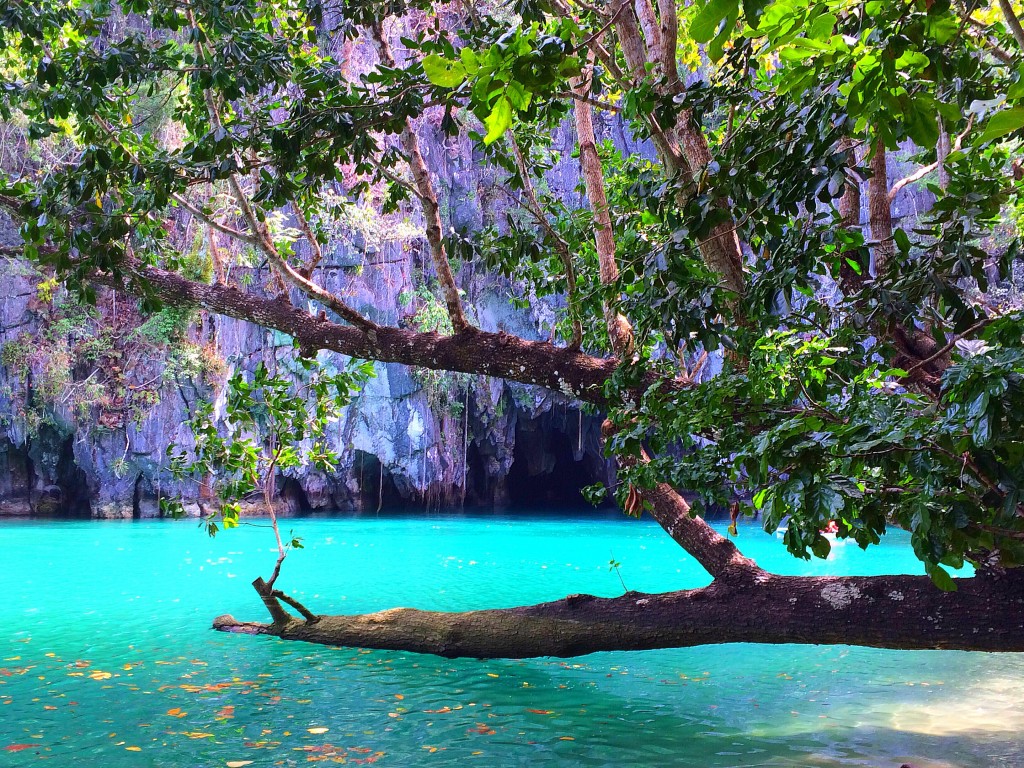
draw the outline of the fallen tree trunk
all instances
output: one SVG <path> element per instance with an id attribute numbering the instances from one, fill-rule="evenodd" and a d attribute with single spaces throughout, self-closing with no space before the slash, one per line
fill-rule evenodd
<path id="1" fill-rule="evenodd" d="M 956 592 L 941 592 L 924 576 L 831 577 L 788 577 L 757 571 L 747 580 L 717 580 L 705 588 L 659 594 L 628 593 L 614 599 L 575 594 L 558 601 L 516 608 L 449 613 L 400 608 L 357 616 L 322 616 L 315 624 L 292 618 L 285 623 L 268 625 L 238 621 L 227 614 L 214 620 L 215 630 L 267 634 L 311 643 L 425 653 L 448 657 L 496 658 L 571 657 L 600 651 L 637 650 L 742 642 L 759 643 L 843 644 L 896 649 L 949 649 L 1024 652 L 1024 578 L 1013 572 L 958 580 Z"/>

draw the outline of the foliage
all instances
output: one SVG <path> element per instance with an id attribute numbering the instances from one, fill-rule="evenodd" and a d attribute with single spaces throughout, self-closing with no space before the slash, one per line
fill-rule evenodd
<path id="1" fill-rule="evenodd" d="M 327 430 L 356 391 L 373 372 L 372 364 L 352 362 L 346 369 L 334 373 L 298 353 L 290 359 L 276 361 L 273 370 L 261 361 L 251 373 L 240 368 L 227 380 L 222 421 L 213 402 L 203 401 L 195 410 L 188 424 L 195 441 L 188 451 L 174 444 L 167 447 L 171 473 L 178 479 L 191 479 L 201 487 L 200 499 L 219 499 L 219 509 L 204 512 L 202 523 L 210 536 L 239 524 L 240 501 L 260 491 L 268 501 L 272 496 L 277 473 L 286 476 L 308 466 L 327 473 L 333 470 L 339 458 L 331 448 Z M 185 513 L 179 500 L 161 499 L 165 511 L 177 518 Z"/>
<path id="2" fill-rule="evenodd" d="M 448 413 L 457 418 L 463 414 L 464 406 L 463 397 L 470 384 L 468 375 L 430 369 L 414 369 L 411 374 L 413 379 L 423 387 L 429 404 L 432 409 Z M 411 318 L 410 326 L 421 332 L 438 332 L 449 336 L 452 331 L 451 322 L 444 304 L 429 288 L 422 286 L 411 294 L 400 294 L 399 303 L 407 306 L 416 300 L 416 309 Z"/>
<path id="3" fill-rule="evenodd" d="M 521 2 L 495 16 L 483 9 L 458 28 L 409 21 L 432 7 L 422 0 L 397 4 L 304 2 L 129 0 L 119 10 L 106 3 L 48 1 L 0 9 L 1 114 L 25 122 L 29 136 L 73 143 L 76 157 L 41 174 L 9 175 L 0 194 L 18 209 L 27 256 L 88 297 L 97 272 L 115 280 L 136 262 L 198 275 L 167 219 L 171 208 L 187 200 L 199 217 L 250 244 L 262 230 L 277 243 L 287 263 L 301 269 L 294 211 L 324 231 L 339 207 L 364 205 L 397 222 L 418 193 L 404 175 L 409 149 L 396 139 L 419 117 L 450 137 L 465 137 L 521 207 L 487 233 L 445 232 L 447 253 L 512 279 L 521 297 L 564 293 L 568 263 L 576 275 L 576 295 L 559 316 L 562 337 L 573 319 L 581 319 L 589 352 L 607 353 L 605 310 L 628 315 L 637 345 L 606 387 L 616 431 L 607 449 L 626 460 L 650 449 L 653 461 L 625 462 L 620 493 L 664 480 L 699 493 L 695 512 L 742 495 L 764 513 L 769 528 L 790 515 L 786 545 L 796 556 L 828 555 L 821 528 L 835 520 L 839 536 L 869 547 L 894 523 L 909 530 L 924 567 L 942 588 L 952 585 L 944 566 L 1024 559 L 1022 364 L 1024 327 L 1019 309 L 987 302 L 988 262 L 1006 279 L 1019 247 L 986 253 L 983 239 L 1020 200 L 1014 160 L 1024 134 L 1023 52 L 993 9 L 969 23 L 979 4 L 931 0 L 700 0 L 681 12 L 684 43 L 671 57 L 705 64 L 685 85 L 656 62 L 632 64 L 623 26 L 591 4 Z M 551 166 L 552 135 L 578 103 L 601 103 L 619 114 L 635 140 L 690 148 L 682 163 L 599 148 L 616 248 L 617 280 L 601 276 L 590 210 L 544 192 L 542 176 Z M 252 490 L 271 463 L 306 460 L 282 447 L 314 435 L 298 425 L 303 399 L 266 371 L 232 399 L 239 422 L 226 437 L 199 429 L 206 469 L 225 472 L 234 495 Z M 883 152 L 914 143 L 920 164 L 939 161 L 940 130 L 963 139 L 943 160 L 944 183 L 925 182 L 937 201 L 920 221 L 898 223 L 890 242 L 841 217 L 840 199 Z M 407 59 L 354 77 L 330 40 L 354 40 L 372 30 L 400 37 Z M 708 253 L 725 232 L 744 243 L 743 291 L 726 284 Z M 415 330 L 449 333 L 448 316 L 428 285 L 419 284 L 409 298 Z M 142 102 L 160 94 L 179 136 L 173 143 L 134 122 Z M 130 29 L 114 44 L 104 39 L 104 24 L 120 11 L 144 17 L 148 36 Z M 701 366 L 713 351 L 723 372 L 674 387 L 669 377 Z M 213 205 L 222 190 L 241 186 L 254 220 L 239 207 Z M 527 180 L 540 190 L 541 213 L 525 210 Z M 634 389 L 651 372 L 665 375 L 640 398 Z M 521 176 L 510 138 L 520 146 L 531 180 Z M 281 430 L 270 449 L 254 432 Z M 906 336 L 932 351 L 910 354 Z"/>

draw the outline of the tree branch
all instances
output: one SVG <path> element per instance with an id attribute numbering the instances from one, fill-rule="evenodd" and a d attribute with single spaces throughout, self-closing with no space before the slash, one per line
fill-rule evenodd
<path id="1" fill-rule="evenodd" d="M 602 407 L 610 405 L 602 389 L 619 364 L 615 360 L 594 357 L 566 347 L 557 347 L 547 342 L 528 341 L 503 332 L 493 333 L 476 330 L 452 336 L 443 336 L 435 332 L 424 333 L 386 326 L 365 329 L 342 325 L 321 317 L 315 317 L 285 301 L 248 294 L 232 286 L 194 282 L 175 273 L 136 262 L 125 262 L 123 280 L 135 294 L 151 294 L 168 303 L 187 304 L 277 330 L 292 336 L 307 348 L 333 351 L 355 358 L 399 363 L 432 369 L 492 376 L 522 383 L 538 385 Z M 668 379 L 655 373 L 647 373 L 629 395 L 638 398 L 655 383 L 668 391 L 692 388 L 692 383 L 682 378 Z M 122 287 L 111 275 L 96 274 L 93 281 L 116 287 Z"/>
<path id="2" fill-rule="evenodd" d="M 1018 46 L 1024 49 L 1024 29 L 1012 6 L 1011 0 L 998 0 L 999 5 L 1004 17 L 1005 24 L 1010 31 Z"/>
<path id="3" fill-rule="evenodd" d="M 902 188 L 923 178 L 940 167 L 940 160 L 922 167 L 913 173 L 898 180 L 891 187 L 888 193 L 888 199 L 890 204 L 894 201 L 897 194 Z M 971 115 L 968 121 L 968 125 L 962 133 L 957 136 L 953 145 L 953 151 L 957 151 L 961 149 L 963 140 L 970 130 L 973 124 L 974 115 Z"/>
<path id="4" fill-rule="evenodd" d="M 604 183 L 602 166 L 597 152 L 591 106 L 583 101 L 574 100 L 575 121 L 581 168 L 584 184 L 593 215 L 595 243 L 599 261 L 600 282 L 606 286 L 614 286 L 619 278 L 614 235 Z M 634 347 L 632 327 L 625 316 L 617 312 L 616 308 L 606 302 L 604 309 L 606 324 L 613 352 L 623 361 L 632 358 Z M 588 67 L 584 74 L 572 81 L 572 91 L 586 93 L 589 89 L 592 69 Z"/>
<path id="5" fill-rule="evenodd" d="M 439 207 L 433 183 L 419 147 L 418 139 L 413 129 L 410 119 L 405 117 L 401 136 L 420 201 L 424 217 L 427 239 L 434 266 L 445 297 L 445 301 L 454 332 L 458 334 L 471 328 L 464 312 L 461 300 L 444 246 Z M 375 22 L 370 29 L 380 62 L 394 69 L 397 65 L 380 22 Z"/>
<path id="6" fill-rule="evenodd" d="M 523 191 L 527 201 L 527 208 L 552 241 L 560 257 L 566 274 L 568 303 L 573 314 L 572 323 L 573 334 L 569 344 L 574 348 L 579 348 L 582 343 L 582 326 L 578 311 L 578 300 L 575 271 L 571 254 L 567 243 L 553 228 L 547 218 L 536 196 L 527 165 L 513 132 L 509 131 L 509 139 L 516 165 L 523 183 Z"/>
<path id="7" fill-rule="evenodd" d="M 295 620 L 274 626 L 238 621 L 229 615 L 219 616 L 212 626 L 219 631 L 270 635 L 312 643 L 428 653 L 446 657 L 494 658 L 569 657 L 602 651 L 635 650 L 742 642 L 765 643 L 836 644 L 905 649 L 951 649 L 1024 652 L 1024 614 L 1020 609 L 1020 580 L 1009 575 L 958 579 L 956 592 L 941 592 L 923 576 L 827 577 L 791 577 L 762 574 L 752 588 L 716 582 L 705 588 L 659 594 L 627 593 L 614 599 L 575 594 L 553 602 L 507 609 L 448 613 L 399 608 L 359 616 L 322 616 L 316 624 Z"/>
<path id="8" fill-rule="evenodd" d="M 297 271 L 281 256 L 265 222 L 258 217 L 243 188 L 238 171 L 232 171 L 227 176 L 229 186 L 241 210 L 242 215 L 256 239 L 255 245 L 267 256 L 269 262 L 276 270 L 279 279 L 284 279 L 310 298 L 320 302 L 333 311 L 341 318 L 358 327 L 371 330 L 378 326 L 353 309 L 341 299 L 308 279 Z M 214 130 L 223 131 L 224 125 L 213 92 L 208 89 L 203 92 L 209 118 Z M 197 33 L 195 46 L 197 58 L 202 58 L 204 53 L 200 42 L 199 27 L 190 9 L 186 15 Z M 237 152 L 232 151 L 232 159 L 236 168 L 242 167 L 243 163 Z"/>

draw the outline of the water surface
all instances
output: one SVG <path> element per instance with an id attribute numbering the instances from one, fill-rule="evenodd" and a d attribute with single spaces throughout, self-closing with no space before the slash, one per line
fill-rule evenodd
<path id="1" fill-rule="evenodd" d="M 190 522 L 0 522 L 0 766 L 191 767 L 377 763 L 382 766 L 492 766 L 895 767 L 908 760 L 923 768 L 1024 766 L 1024 659 L 1017 655 L 887 651 L 842 647 L 728 645 L 664 651 L 595 654 L 575 660 L 453 661 L 412 654 L 336 649 L 211 632 L 210 620 L 221 612 L 262 621 L 262 608 L 249 582 L 272 568 L 274 554 L 270 530 L 249 526 L 209 539 Z M 443 611 L 517 605 L 583 592 L 612 596 L 623 592 L 612 558 L 629 590 L 652 591 L 700 586 L 708 577 L 652 523 L 589 512 L 571 517 L 422 516 L 303 519 L 286 522 L 306 543 L 286 561 L 280 584 L 320 613 L 354 613 L 404 605 Z M 806 563 L 790 558 L 777 540 L 747 525 L 738 539 L 743 550 L 771 570 L 788 573 L 919 573 L 905 534 L 890 534 L 883 546 L 865 554 L 853 546 L 838 547 L 830 561 Z"/>

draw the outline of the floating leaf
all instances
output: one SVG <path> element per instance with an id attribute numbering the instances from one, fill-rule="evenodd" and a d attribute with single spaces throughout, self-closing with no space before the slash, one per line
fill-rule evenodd
<path id="1" fill-rule="evenodd" d="M 248 765 L 252 764 L 255 761 L 245 760 L 239 760 L 237 761 L 228 761 L 226 764 L 227 768 L 243 768 Z"/>
<path id="2" fill-rule="evenodd" d="M 329 728 L 325 727 L 314 727 L 307 729 L 309 733 L 314 734 L 322 734 L 328 732 Z"/>
<path id="3" fill-rule="evenodd" d="M 2 748 L 5 751 L 12 752 L 16 752 L 31 748 L 37 745 L 29 744 L 11 744 Z"/>
<path id="4" fill-rule="evenodd" d="M 551 710 L 537 709 L 527 709 L 526 711 L 530 713 L 542 715 L 549 715 L 554 713 Z"/>
<path id="5" fill-rule="evenodd" d="M 187 712 L 182 711 L 181 708 L 176 707 L 167 711 L 166 715 L 178 718 L 182 718 L 186 716 Z"/>

